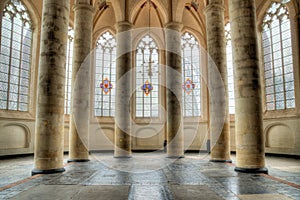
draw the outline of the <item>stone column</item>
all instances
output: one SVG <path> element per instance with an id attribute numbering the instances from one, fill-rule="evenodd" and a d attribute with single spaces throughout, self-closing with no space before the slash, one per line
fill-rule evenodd
<path id="1" fill-rule="evenodd" d="M 37 100 L 35 145 L 34 162 L 35 166 L 31 174 L 44 174 L 55 173 L 64 171 L 63 164 L 64 118 L 65 77 L 65 71 L 66 55 L 70 5 L 69 0 L 44 0 L 43 5 L 42 22 L 40 58 L 39 63 Z"/>
<path id="2" fill-rule="evenodd" d="M 116 72 L 116 79 L 117 83 L 116 88 L 116 92 L 115 131 L 115 146 L 114 157 L 118 158 L 131 157 L 131 127 L 130 100 L 132 92 L 132 72 L 130 72 L 132 68 L 132 51 L 131 30 L 132 24 L 126 21 L 123 21 L 116 24 L 117 36 L 116 38 L 117 42 L 117 49 Z"/>
<path id="3" fill-rule="evenodd" d="M 206 24 L 207 40 L 209 60 L 208 72 L 209 76 L 209 81 L 208 79 L 210 103 L 209 104 L 210 116 L 211 156 L 211 161 L 216 162 L 231 162 L 230 155 L 230 129 L 229 122 L 230 124 L 228 109 L 228 91 L 227 70 L 226 51 L 224 15 L 225 8 L 224 7 L 224 0 L 210 0 L 209 4 L 205 10 L 206 18 Z"/>
<path id="4" fill-rule="evenodd" d="M 242 0 L 242 4 L 240 0 L 231 0 L 229 2 L 233 51 L 234 78 L 235 84 L 235 116 L 236 138 L 236 166 L 235 170 L 240 172 L 255 173 L 267 173 L 267 169 L 265 167 L 265 145 L 263 132 L 262 115 L 262 109 L 261 90 L 259 70 L 259 62 L 257 38 L 256 21 L 255 0 Z"/>
<path id="5" fill-rule="evenodd" d="M 182 96 L 182 83 L 183 85 L 182 76 L 182 69 L 181 46 L 181 35 L 182 23 L 172 22 L 166 25 L 166 59 L 167 71 L 166 69 L 167 78 L 166 82 L 167 88 L 167 156 L 171 158 L 177 158 L 184 157 L 184 142 L 183 129 Z"/>
<path id="6" fill-rule="evenodd" d="M 70 117 L 69 140 L 69 158 L 68 162 L 84 162 L 89 161 L 88 139 L 90 106 L 89 107 L 90 97 L 91 63 L 91 58 L 90 54 L 92 46 L 92 38 L 93 16 L 93 6 L 88 3 L 77 3 L 74 8 L 74 39 L 72 73 L 72 89 L 71 112 Z"/>

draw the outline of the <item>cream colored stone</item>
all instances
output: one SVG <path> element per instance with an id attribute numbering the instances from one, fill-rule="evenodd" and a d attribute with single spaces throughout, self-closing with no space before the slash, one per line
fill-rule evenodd
<path id="1" fill-rule="evenodd" d="M 36 123 L 35 154 L 35 170 L 50 170 L 63 168 L 63 148 L 64 126 L 64 95 L 66 50 L 67 36 L 69 17 L 69 8 L 70 4 L 68 0 L 43 0 L 43 16 L 41 46 L 39 67 L 38 84 Z M 52 27 L 48 25 L 52 23 Z"/>
<path id="2" fill-rule="evenodd" d="M 131 29 L 132 25 L 125 21 L 116 24 L 117 34 L 117 45 L 116 76 L 117 83 L 116 87 L 115 128 L 115 144 L 114 157 L 131 157 L 131 120 L 130 107 L 131 105 L 130 100 L 132 93 L 132 86 L 131 82 L 132 78 L 132 72 L 129 71 L 132 69 L 132 52 Z"/>
<path id="3" fill-rule="evenodd" d="M 236 119 L 236 151 L 237 155 L 236 160 L 238 168 L 246 169 L 261 169 L 265 167 L 264 142 L 264 138 L 262 126 L 262 118 L 261 99 L 259 73 L 258 52 L 255 9 L 254 0 L 246 0 L 241 4 L 239 0 L 232 0 L 229 5 L 231 16 L 231 29 L 233 49 L 235 85 L 236 105 L 236 111 L 235 115 Z"/>
<path id="4" fill-rule="evenodd" d="M 87 161 L 89 158 L 89 139 L 88 132 L 89 134 L 90 98 L 90 85 L 89 80 L 91 80 L 91 54 L 90 56 L 92 45 L 93 6 L 88 3 L 83 4 L 78 4 L 74 6 L 75 22 L 74 39 L 73 58 L 72 81 L 72 89 L 71 112 L 70 117 L 69 140 L 69 161 Z"/>
<path id="5" fill-rule="evenodd" d="M 229 124 L 228 101 L 227 67 L 226 54 L 226 49 L 224 23 L 224 0 L 210 0 L 208 5 L 205 11 L 206 17 L 207 42 L 208 48 L 208 54 L 211 60 L 210 60 L 208 68 L 209 76 L 210 110 L 210 125 L 211 147 L 211 161 L 230 161 L 230 133 Z"/>
<path id="6" fill-rule="evenodd" d="M 182 75 L 181 46 L 181 37 L 180 32 L 182 28 L 182 24 L 174 22 L 172 22 L 166 25 L 166 55 L 167 73 L 166 71 L 167 83 L 167 153 L 168 157 L 180 157 L 184 156 L 184 144 L 183 125 L 182 102 Z"/>

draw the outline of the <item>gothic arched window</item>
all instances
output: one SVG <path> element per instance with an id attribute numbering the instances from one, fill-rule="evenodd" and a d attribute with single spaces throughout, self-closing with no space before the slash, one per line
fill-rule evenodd
<path id="1" fill-rule="evenodd" d="M 229 110 L 229 114 L 234 114 L 235 112 L 235 105 L 234 86 L 234 77 L 232 53 L 232 49 L 231 34 L 230 23 L 227 23 L 225 27 L 226 46 L 227 65 L 228 83 L 228 88 Z"/>
<path id="2" fill-rule="evenodd" d="M 268 9 L 264 18 L 263 24 L 262 41 L 264 61 L 264 70 L 266 109 L 269 110 L 279 110 L 293 108 L 295 107 L 294 77 L 293 70 L 293 61 L 292 50 L 291 31 L 290 22 L 288 10 L 284 4 L 274 2 L 269 9 Z"/>
<path id="3" fill-rule="evenodd" d="M 0 52 L 0 109 L 19 111 L 29 111 L 29 90 L 31 67 L 32 45 L 32 30 L 31 23 L 32 23 L 26 8 L 20 0 L 11 0 L 7 2 L 3 11 L 0 44 L 1 47 Z"/>
<path id="4" fill-rule="evenodd" d="M 159 93 L 159 76 L 158 63 L 159 61 L 158 48 L 154 40 L 148 34 L 142 38 L 137 47 L 136 54 L 136 88 L 137 86 L 136 95 L 136 117 L 158 117 L 159 113 L 158 111 L 159 101 L 158 95 Z"/>
<path id="5" fill-rule="evenodd" d="M 69 26 L 68 36 L 67 47 L 66 66 L 66 70 L 65 89 L 65 114 L 70 114 L 71 96 L 71 92 L 72 74 L 72 66 L 73 48 L 74 30 L 70 27 Z"/>
<path id="6" fill-rule="evenodd" d="M 116 71 L 116 39 L 111 33 L 107 31 L 100 36 L 97 42 L 95 53 L 95 81 L 94 90 L 95 94 L 94 105 L 94 112 L 95 116 L 114 117 L 115 113 L 115 93 Z"/>
<path id="7" fill-rule="evenodd" d="M 183 97 L 183 112 L 185 117 L 196 117 L 201 116 L 201 84 L 200 61 L 200 47 L 198 42 L 196 38 L 190 33 L 187 32 L 182 35 L 181 41 L 182 43 L 182 66 L 183 90 L 184 88 Z"/>

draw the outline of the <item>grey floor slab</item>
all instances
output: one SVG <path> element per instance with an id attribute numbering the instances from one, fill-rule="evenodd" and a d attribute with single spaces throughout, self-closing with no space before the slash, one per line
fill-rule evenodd
<path id="1" fill-rule="evenodd" d="M 219 200 L 223 200 L 223 198 L 222 197 L 218 195 L 208 187 L 203 185 L 196 185 L 198 186 L 192 185 L 171 185 L 171 191 L 175 200 Z"/>
<path id="2" fill-rule="evenodd" d="M 15 200 L 21 200 L 19 199 L 26 200 L 69 200 L 67 199 L 80 200 L 124 200 L 128 199 L 129 187 L 130 186 L 92 186 L 70 185 L 39 185 L 39 186 L 23 192 L 10 199 Z"/>
<path id="3" fill-rule="evenodd" d="M 103 199 L 107 200 L 111 199 L 148 200 L 164 200 L 191 199 L 195 200 L 202 199 L 216 200 L 220 199 L 231 200 L 248 199 L 252 197 L 258 199 L 268 199 L 284 197 L 284 199 L 292 199 L 296 200 L 300 199 L 299 173 L 300 159 L 295 159 L 271 157 L 269 161 L 266 156 L 269 170 L 269 176 L 265 176 L 258 174 L 249 174 L 239 173 L 234 171 L 234 165 L 230 165 L 222 163 L 215 163 L 209 162 L 209 157 L 204 157 L 195 153 L 187 153 L 184 159 L 168 159 L 165 154 L 161 153 L 161 155 L 133 154 L 133 158 L 129 159 L 115 159 L 111 153 L 91 154 L 91 161 L 86 163 L 73 163 L 65 167 L 66 171 L 62 173 L 46 175 L 42 175 L 32 178 L 28 178 L 33 167 L 33 157 L 29 156 L 22 158 L 0 160 L 0 199 L 16 199 L 20 200 L 27 199 L 51 200 L 62 199 Z M 234 154 L 233 156 L 233 164 L 235 163 Z"/>

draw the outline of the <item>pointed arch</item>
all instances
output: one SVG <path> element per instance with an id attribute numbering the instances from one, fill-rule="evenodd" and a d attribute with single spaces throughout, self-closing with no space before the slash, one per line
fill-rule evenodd
<path id="1" fill-rule="evenodd" d="M 162 2 L 162 1 L 153 0 L 151 1 L 155 9 L 156 13 L 159 18 L 160 22 L 162 26 L 167 23 L 168 16 L 167 13 L 168 13 L 166 7 Z M 129 19 L 131 23 L 132 21 L 133 25 L 137 19 L 139 15 L 139 14 L 144 7 L 147 2 L 147 0 L 143 0 L 145 1 L 136 1 L 134 5 L 132 5 L 132 9 L 130 10 Z"/>
<path id="2" fill-rule="evenodd" d="M 93 47 L 96 48 L 98 39 L 105 33 L 108 32 L 115 37 L 116 33 L 115 29 L 113 27 L 107 26 L 106 27 L 99 29 L 95 31 L 94 30 L 93 37 Z"/>

